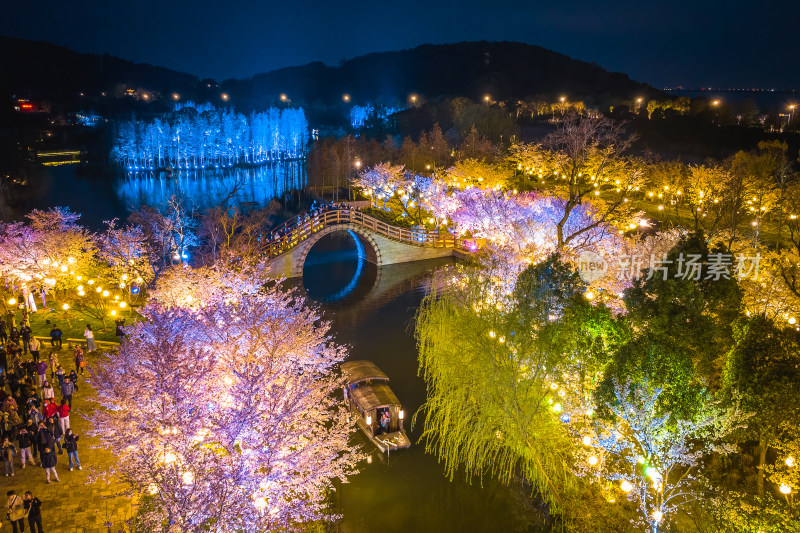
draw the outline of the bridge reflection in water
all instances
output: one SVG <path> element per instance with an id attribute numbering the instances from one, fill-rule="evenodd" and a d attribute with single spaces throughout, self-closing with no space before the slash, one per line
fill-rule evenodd
<path id="1" fill-rule="evenodd" d="M 228 205 L 250 205 L 267 206 L 272 199 L 279 198 L 285 193 L 293 189 L 302 188 L 305 184 L 305 170 L 302 161 L 290 161 L 251 168 L 241 168 L 210 170 L 162 172 L 141 172 L 128 174 L 118 180 L 116 186 L 116 193 L 119 199 L 129 207 L 135 209 L 142 205 L 148 205 L 157 207 L 165 205 L 173 195 L 181 198 L 196 208 L 203 209 L 217 205 L 233 193 Z"/>

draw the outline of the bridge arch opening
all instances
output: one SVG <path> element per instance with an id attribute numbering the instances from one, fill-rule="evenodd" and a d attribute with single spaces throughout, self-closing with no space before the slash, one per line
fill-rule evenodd
<path id="1" fill-rule="evenodd" d="M 309 297 L 314 300 L 330 303 L 355 300 L 369 291 L 377 278 L 377 253 L 371 243 L 362 235 L 350 229 L 343 229 L 323 235 L 309 250 L 305 257 L 302 272 L 303 284 Z"/>

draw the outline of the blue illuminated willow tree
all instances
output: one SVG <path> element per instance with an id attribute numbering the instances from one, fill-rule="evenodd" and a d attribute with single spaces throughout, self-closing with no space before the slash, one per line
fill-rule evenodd
<path id="1" fill-rule="evenodd" d="M 166 115 L 147 121 L 135 118 L 115 124 L 115 134 L 111 153 L 112 159 L 129 171 L 168 169 L 184 169 L 224 168 L 242 164 L 248 165 L 300 158 L 304 157 L 309 137 L 307 120 L 302 108 L 271 109 L 246 115 L 227 108 L 219 109 L 206 105 L 184 104 Z"/>

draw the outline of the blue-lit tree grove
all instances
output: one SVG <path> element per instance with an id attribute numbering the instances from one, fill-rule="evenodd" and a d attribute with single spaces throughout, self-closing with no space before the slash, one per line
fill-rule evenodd
<path id="1" fill-rule="evenodd" d="M 194 169 L 232 167 L 236 165 L 248 165 L 300 158 L 304 156 L 308 139 L 308 125 L 303 108 L 283 109 L 271 108 L 264 112 L 257 112 L 245 115 L 230 109 L 218 109 L 208 105 L 183 104 L 173 111 L 161 117 L 146 122 L 135 118 L 117 123 L 112 151 L 112 159 L 130 171 L 170 168 L 179 169 Z"/>

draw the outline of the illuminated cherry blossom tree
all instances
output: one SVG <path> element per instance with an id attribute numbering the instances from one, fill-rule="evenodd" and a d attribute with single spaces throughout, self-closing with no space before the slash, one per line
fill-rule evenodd
<path id="1" fill-rule="evenodd" d="M 45 211 L 33 210 L 28 216 L 28 224 L 17 222 L 0 225 L 0 270 L 7 283 L 26 294 L 37 292 L 41 294 L 42 305 L 46 305 L 46 294 L 54 290 L 66 290 L 74 288 L 81 283 L 81 276 L 86 275 L 95 268 L 95 237 L 77 223 L 81 215 L 72 212 L 69 208 L 57 207 Z"/>
<path id="2" fill-rule="evenodd" d="M 143 497 L 140 513 L 150 531 L 165 531 L 170 524 L 184 532 L 274 531 L 292 530 L 304 522 L 327 519 L 325 497 L 333 489 L 332 480 L 346 482 L 360 456 L 347 443 L 352 426 L 348 411 L 332 395 L 342 384 L 333 369 L 346 356 L 344 349 L 331 344 L 327 325 L 297 294 L 283 292 L 272 286 L 254 294 L 251 283 L 244 281 L 236 299 L 210 299 L 204 307 L 189 308 L 152 303 L 141 310 L 144 320 L 129 329 L 125 343 L 90 374 L 101 406 L 90 415 L 94 435 L 119 458 L 108 474 L 117 474 Z"/>

